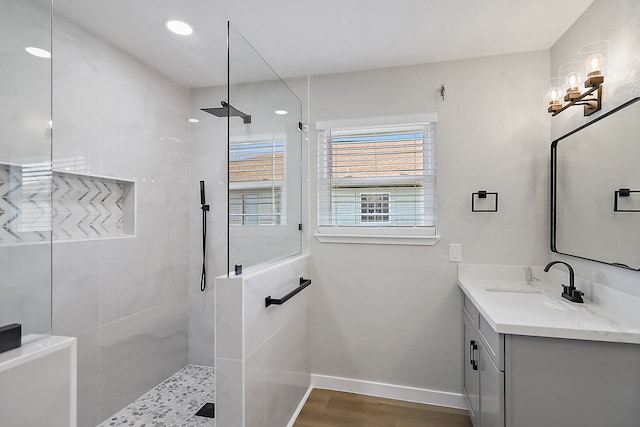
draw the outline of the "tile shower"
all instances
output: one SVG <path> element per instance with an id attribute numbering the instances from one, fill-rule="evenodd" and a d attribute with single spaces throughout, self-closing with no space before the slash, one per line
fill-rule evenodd
<path id="1" fill-rule="evenodd" d="M 53 119 L 54 125 L 53 168 L 77 174 L 114 177 L 110 185 L 119 191 L 119 183 L 135 182 L 135 212 L 129 212 L 129 226 L 119 237 L 69 242 L 53 240 L 53 334 L 78 336 L 78 426 L 96 426 L 186 366 L 188 362 L 189 294 L 187 274 L 189 264 L 188 171 L 187 167 L 188 145 L 188 91 L 65 17 L 62 1 L 54 5 L 53 26 L 54 76 Z M 87 187 L 104 186 L 109 181 L 90 178 Z M 81 175 L 74 175 L 75 181 L 82 190 Z"/>
<path id="2" fill-rule="evenodd" d="M 2 141 L 0 145 L 0 234 L 1 240 L 0 323 L 22 322 L 25 335 L 53 334 L 78 337 L 78 427 L 94 427 L 188 365 L 189 293 L 188 285 L 189 247 L 188 90 L 71 21 L 61 11 L 73 2 L 59 0 L 53 14 L 53 62 L 26 54 L 23 43 L 51 46 L 49 30 L 50 3 L 38 0 L 20 2 L 1 0 L 0 13 L 3 31 L 2 44 L 3 77 L 0 82 Z M 40 164 L 49 171 L 36 180 L 28 169 Z M 53 144 L 46 140 L 49 119 L 53 121 Z M 51 104 L 51 80 L 55 95 Z"/>
<path id="3" fill-rule="evenodd" d="M 214 426 L 215 420 L 194 415 L 203 403 L 215 400 L 216 369 L 213 277 L 226 274 L 231 263 L 226 236 L 226 119 L 200 116 L 203 126 L 189 125 L 188 118 L 226 98 L 224 86 L 189 90 L 92 32 L 74 15 L 78 0 L 48 0 L 0 1 L 0 55 L 0 72 L 0 120 L 3 124 L 0 138 L 0 325 L 16 321 L 23 323 L 23 342 L 50 334 L 77 337 L 77 426 L 84 427 L 126 425 L 165 425 Z M 287 150 L 287 175 L 300 176 L 301 142 L 300 129 L 301 113 L 291 115 L 277 132 L 263 125 L 274 122 L 272 105 L 250 104 L 255 86 L 235 85 L 236 94 L 258 121 L 261 137 L 270 133 L 293 143 Z M 301 182 L 275 184 L 284 195 L 280 229 L 260 236 L 278 243 L 278 259 L 301 252 Z M 211 207 L 208 267 L 210 285 L 201 293 L 198 277 L 201 261 L 198 180 L 206 179 Z M 251 257 L 246 248 L 254 244 L 246 230 L 239 229 L 232 246 L 247 268 L 273 258 L 268 245 Z M 304 367 L 293 388 L 282 389 L 294 406 L 307 385 L 308 357 L 302 351 L 298 365 Z M 21 44 L 37 37 L 39 46 L 51 47 L 55 60 L 29 56 Z M 301 111 L 301 101 L 276 77 L 267 91 L 285 91 L 289 110 Z M 247 386 L 255 400 L 271 399 L 263 386 L 255 382 Z M 306 327 L 300 325 L 291 334 L 306 347 Z M 238 138 L 251 138 L 244 126 L 235 126 Z M 280 406 L 278 416 L 285 417 L 292 409 Z M 290 286 L 276 282 L 274 289 Z M 272 73 L 266 63 L 259 66 Z"/>

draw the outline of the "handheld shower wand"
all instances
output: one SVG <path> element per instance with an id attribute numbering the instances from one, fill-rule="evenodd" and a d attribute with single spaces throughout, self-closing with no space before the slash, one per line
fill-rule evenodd
<path id="1" fill-rule="evenodd" d="M 207 229 L 207 217 L 206 213 L 210 210 L 210 206 L 206 204 L 205 195 L 205 181 L 200 181 L 200 198 L 202 214 L 202 262 L 201 277 L 200 288 L 203 293 L 206 288 L 206 251 Z"/>
<path id="2" fill-rule="evenodd" d="M 205 183 L 204 181 L 200 181 L 200 197 L 201 205 L 203 205 L 204 206 L 206 204 L 205 199 Z"/>

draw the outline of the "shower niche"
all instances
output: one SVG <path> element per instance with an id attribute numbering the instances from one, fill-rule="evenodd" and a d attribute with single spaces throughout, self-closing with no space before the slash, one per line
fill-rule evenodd
<path id="1" fill-rule="evenodd" d="M 0 163 L 0 244 L 45 242 L 51 238 L 55 241 L 63 241 L 135 236 L 135 181 L 52 170 L 49 163 L 18 165 Z"/>

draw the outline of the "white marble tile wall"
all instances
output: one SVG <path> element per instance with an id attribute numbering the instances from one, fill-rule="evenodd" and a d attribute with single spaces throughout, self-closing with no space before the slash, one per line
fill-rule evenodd
<path id="1" fill-rule="evenodd" d="M 281 306 L 265 307 L 265 297 L 280 298 L 298 286 L 300 277 L 308 278 L 309 266 L 308 256 L 299 256 L 242 276 L 216 278 L 216 330 L 217 414 L 220 423 L 230 427 L 263 427 L 279 425 L 286 425 L 310 383 L 310 351 L 309 320 L 310 292 L 306 289 Z"/>
<path id="2" fill-rule="evenodd" d="M 50 88 L 50 60 L 29 55 L 25 50 L 26 46 L 45 47 L 50 44 L 49 6 L 46 1 L 19 1 L 1 0 L 0 5 L 0 162 L 14 164 L 50 163 L 50 151 L 51 143 L 48 125 L 51 115 Z M 51 330 L 51 251 L 49 243 L 40 245 L 14 245 L 11 233 L 21 227 L 14 219 L 18 211 L 10 204 L 11 192 L 15 185 L 15 180 L 10 179 L 9 185 L 0 184 L 0 216 L 9 215 L 8 219 L 0 219 L 2 226 L 0 241 L 0 326 L 11 323 L 22 323 L 24 334 L 49 334 Z M 50 233 L 29 232 L 29 240 L 41 240 L 50 243 Z M 0 181 L 7 181 L 6 173 L 0 173 Z"/>
<path id="3" fill-rule="evenodd" d="M 53 250 L 53 328 L 56 333 L 78 336 L 78 361 L 79 427 L 93 427 L 187 364 L 188 330 L 188 312 L 187 263 L 189 222 L 187 185 L 189 145 L 188 112 L 189 91 L 135 59 L 94 36 L 84 29 L 54 13 L 54 132 L 53 159 L 54 167 L 66 171 L 134 180 L 136 184 L 137 208 L 136 237 L 87 242 L 71 242 L 56 244 Z"/>
<path id="4" fill-rule="evenodd" d="M 288 323 L 293 318 L 309 310 L 309 288 L 296 295 L 291 301 L 283 305 L 265 308 L 265 297 L 270 296 L 274 298 L 279 298 L 298 287 L 300 277 L 309 278 L 309 272 L 308 257 L 296 257 L 281 262 L 274 266 L 246 276 L 244 280 L 244 334 L 245 356 L 249 355 L 258 349 L 265 341 Z"/>
<path id="5" fill-rule="evenodd" d="M 17 164 L 50 162 L 50 133 L 48 129 L 51 116 L 51 80 L 50 76 L 51 64 L 50 60 L 33 56 L 25 52 L 25 47 L 30 46 L 47 49 L 50 44 L 50 2 L 41 0 L 19 1 L 1 0 L 0 5 L 0 124 L 0 161 Z"/>
<path id="6" fill-rule="evenodd" d="M 230 427 L 245 427 L 244 396 L 245 389 L 243 380 L 244 366 L 242 360 L 220 358 L 216 357 L 216 421 L 218 425 Z"/>
<path id="7" fill-rule="evenodd" d="M 99 329 L 96 328 L 88 332 L 82 333 L 77 335 L 77 356 L 78 360 L 77 371 L 77 397 L 78 409 L 77 414 L 79 427 L 85 426 L 92 427 L 96 426 L 102 419 L 100 411 L 101 407 L 100 392 L 100 360 Z"/>
<path id="8" fill-rule="evenodd" d="M 244 297 L 245 291 L 244 280 L 241 276 L 228 278 L 224 277 L 215 278 L 215 291 L 216 316 L 215 320 L 216 330 L 216 358 L 236 360 L 242 360 L 244 355 L 244 332 L 245 328 L 244 321 Z"/>
<path id="9" fill-rule="evenodd" d="M 21 323 L 23 336 L 30 334 L 48 334 L 51 330 L 51 247 L 49 243 L 37 244 L 0 246 L 0 326 L 12 323 Z"/>
<path id="10" fill-rule="evenodd" d="M 26 427 L 37 426 L 60 427 L 76 427 L 75 407 L 77 403 L 75 397 L 76 347 L 76 340 L 68 337 L 50 336 L 0 355 L 0 425 L 4 427 Z"/>
<path id="11" fill-rule="evenodd" d="M 200 250 L 189 250 L 188 286 L 190 298 L 189 333 L 189 363 L 215 366 L 215 355 L 214 294 L 213 290 L 214 278 L 227 273 L 227 233 L 226 226 L 227 184 L 227 164 L 226 120 L 201 111 L 199 109 L 220 105 L 220 101 L 227 98 L 226 86 L 192 89 L 190 93 L 190 117 L 200 120 L 190 125 L 191 164 L 188 188 L 189 200 L 189 219 L 191 224 L 189 236 L 189 248 L 200 248 L 202 239 L 199 181 L 204 179 L 206 188 L 206 202 L 211 206 L 208 214 L 207 263 L 208 287 L 203 294 L 200 290 L 200 276 L 202 257 Z"/>
<path id="12" fill-rule="evenodd" d="M 306 309 L 295 316 L 245 359 L 245 422 L 247 427 L 258 427 L 287 426 L 302 397 L 310 385 L 310 321 L 307 304 L 300 302 Z"/>
<path id="13" fill-rule="evenodd" d="M 99 340 L 100 350 L 100 371 L 101 419 L 106 419 L 186 365 L 187 329 L 187 298 L 170 302 L 108 324 L 101 327 Z"/>
<path id="14" fill-rule="evenodd" d="M 189 339 L 188 343 L 189 351 L 188 359 L 190 364 L 192 364 L 215 367 L 215 312 L 213 279 L 209 279 L 208 289 L 203 293 L 199 292 L 190 293 L 189 298 Z M 190 282 L 190 287 L 194 287 L 194 282 Z"/>

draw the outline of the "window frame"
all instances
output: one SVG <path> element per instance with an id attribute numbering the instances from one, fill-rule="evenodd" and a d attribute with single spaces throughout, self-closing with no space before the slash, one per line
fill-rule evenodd
<path id="1" fill-rule="evenodd" d="M 324 202 L 320 201 L 323 180 L 328 179 L 322 175 L 327 173 L 327 164 L 322 164 L 324 156 L 320 152 L 324 143 L 318 143 L 318 208 L 316 239 L 323 243 L 344 243 L 429 246 L 434 245 L 440 240 L 437 230 L 437 223 L 432 226 L 415 226 L 411 227 L 399 226 L 379 226 L 385 223 L 375 222 L 349 226 L 321 225 L 320 220 Z M 322 121 L 316 122 L 315 128 L 316 132 L 325 131 L 343 131 L 353 129 L 377 128 L 433 124 L 437 124 L 437 113 L 379 117 L 357 119 Z M 375 192 L 375 189 L 363 188 L 357 194 Z M 433 209 L 433 214 L 437 214 L 437 204 Z M 436 185 L 434 181 L 433 188 L 435 192 Z M 437 169 L 434 178 L 437 178 Z M 331 204 L 328 209 L 332 209 Z"/>

